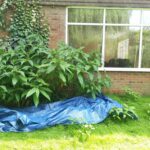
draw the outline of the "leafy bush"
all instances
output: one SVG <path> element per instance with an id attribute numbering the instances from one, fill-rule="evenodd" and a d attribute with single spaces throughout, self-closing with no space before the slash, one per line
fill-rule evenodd
<path id="1" fill-rule="evenodd" d="M 22 0 L 18 0 L 14 5 L 15 5 L 15 12 L 13 17 L 12 20 L 9 30 L 11 38 L 16 39 L 16 37 L 21 38 L 25 38 L 32 33 L 33 34 L 38 34 L 43 37 L 44 43 L 48 45 L 49 37 L 49 29 L 47 25 L 48 24 L 45 24 L 43 20 L 43 16 L 40 10 L 41 10 L 40 5 L 38 5 L 38 1 L 31 1 L 30 5 L 27 1 Z"/>
<path id="2" fill-rule="evenodd" d="M 9 44 L 9 46 L 15 49 L 15 46 L 20 43 L 18 41 L 21 39 L 26 39 L 27 37 L 28 36 L 32 34 L 37 34 L 43 37 L 42 39 L 44 42 L 44 44 L 48 46 L 49 38 L 49 30 L 48 26 L 43 19 L 43 15 L 41 11 L 40 5 L 38 0 L 37 1 L 31 0 L 30 3 L 28 1 L 22 0 L 4 0 L 1 7 L 0 8 L 0 13 L 3 14 L 2 12 L 5 11 L 11 7 L 12 11 L 13 9 L 12 14 L 13 14 L 10 22 L 10 25 L 7 30 L 9 33 L 9 38 L 4 40 Z M 2 19 L 2 16 L 4 16 L 6 15 L 0 15 L 1 16 L 2 23 L 1 21 L 0 20 L 0 24 L 4 24 L 2 22 L 4 22 L 5 22 L 5 18 L 3 17 Z M 9 47 L 5 47 L 8 49 L 9 49 Z"/>
<path id="3" fill-rule="evenodd" d="M 110 110 L 109 114 L 111 118 L 119 120 L 125 120 L 130 119 L 134 120 L 138 119 L 138 117 L 136 113 L 134 111 L 134 107 L 130 107 L 126 105 L 125 105 L 121 108 L 114 108 Z"/>
<path id="4" fill-rule="evenodd" d="M 109 87 L 110 85 L 110 81 L 108 77 L 102 78 L 100 74 L 99 73 L 98 68 L 100 64 L 99 54 L 98 52 L 88 54 L 86 53 L 81 49 L 76 49 L 72 47 L 62 44 L 61 44 L 57 51 L 53 50 L 51 53 L 51 62 L 47 61 L 47 66 L 40 67 L 43 68 L 47 70 L 48 71 L 46 72 L 51 74 L 51 78 L 48 80 L 52 83 L 51 89 L 55 92 L 57 88 L 57 93 L 54 95 L 55 99 L 65 97 L 70 97 L 78 95 L 85 95 L 85 94 L 90 96 L 95 97 L 97 93 L 101 92 L 102 87 Z M 57 79 L 59 78 L 60 80 Z"/>
<path id="5" fill-rule="evenodd" d="M 86 142 L 88 140 L 92 133 L 95 129 L 95 127 L 91 124 L 86 123 L 84 119 L 82 118 L 74 119 L 70 118 L 70 121 L 72 125 L 72 129 L 70 130 L 70 134 L 75 137 L 77 137 L 80 142 Z M 85 124 L 80 123 L 82 122 L 85 122 Z"/>
<path id="6" fill-rule="evenodd" d="M 126 99 L 134 100 L 138 100 L 140 98 L 140 94 L 134 91 L 130 88 L 126 88 L 124 89 L 124 93 L 123 97 Z"/>
<path id="7" fill-rule="evenodd" d="M 39 73 L 40 67 L 39 65 L 41 64 L 45 56 L 44 55 L 47 51 L 47 56 L 49 51 L 45 49 L 47 48 L 42 46 L 44 45 L 42 38 L 42 37 L 36 35 L 32 35 L 27 38 L 27 40 L 22 40 L 18 41 L 19 43 L 15 50 L 11 49 L 7 51 L 1 50 L 0 59 L 0 84 L 1 90 L 0 88 L 1 104 L 2 104 L 10 106 L 22 106 L 31 104 L 32 98 L 33 100 L 35 105 L 39 105 L 39 97 L 45 97 L 45 98 L 50 100 L 50 96 L 49 96 L 51 91 L 48 84 L 43 80 L 42 74 Z M 34 46 L 37 45 L 37 47 Z"/>
<path id="8" fill-rule="evenodd" d="M 29 4 L 28 1 L 20 0 L 15 1 L 11 0 L 8 1 L 4 0 L 4 2 L 2 5 L 3 10 L 0 8 L 0 12 L 3 12 L 11 6 L 13 6 L 14 13 L 12 19 L 9 29 L 9 38 L 4 41 L 0 42 L 1 51 L 0 60 L 0 88 L 1 104 L 9 106 L 14 106 L 18 105 L 19 107 L 24 106 L 30 105 L 33 103 L 37 106 L 39 103 L 46 102 L 49 100 L 53 101 L 79 95 L 83 95 L 95 97 L 97 93 L 101 92 L 102 87 L 110 87 L 110 81 L 108 77 L 102 78 L 99 73 L 98 70 L 100 63 L 99 55 L 95 53 L 87 54 L 80 49 L 76 49 L 72 47 L 62 44 L 55 50 L 48 49 L 48 44 L 49 32 L 48 27 L 43 21 L 43 17 L 40 11 L 40 6 L 38 5 L 38 1 L 32 1 L 31 0 Z"/>
<path id="9" fill-rule="evenodd" d="M 95 127 L 91 124 L 87 124 L 83 125 L 78 125 L 78 129 L 74 131 L 73 135 L 74 133 L 74 136 L 76 136 L 80 142 L 86 142 L 88 140 L 92 133 L 95 129 Z"/>
<path id="10" fill-rule="evenodd" d="M 44 44 L 43 37 L 38 35 L 33 34 L 24 39 L 19 40 L 15 50 L 11 49 L 7 51 L 1 50 L 0 53 L 0 88 L 1 104 L 8 106 L 25 106 L 30 105 L 34 102 L 36 106 L 40 103 L 46 102 L 49 100 L 53 101 L 57 99 L 58 100 L 78 95 L 83 95 L 95 97 L 97 93 L 101 92 L 102 87 L 110 87 L 110 82 L 108 77 L 102 78 L 98 72 L 98 68 L 100 64 L 99 55 L 96 53 L 89 54 L 85 53 L 82 49 L 76 49 L 72 47 L 62 44 L 56 49 L 52 50 L 48 49 Z"/>

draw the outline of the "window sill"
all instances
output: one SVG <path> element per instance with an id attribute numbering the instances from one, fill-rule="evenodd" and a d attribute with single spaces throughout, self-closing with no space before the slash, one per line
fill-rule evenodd
<path id="1" fill-rule="evenodd" d="M 106 67 L 108 68 L 104 67 L 106 68 L 99 67 L 99 71 L 108 71 L 112 72 L 110 71 L 115 72 L 150 72 L 150 68 L 118 68 Z"/>

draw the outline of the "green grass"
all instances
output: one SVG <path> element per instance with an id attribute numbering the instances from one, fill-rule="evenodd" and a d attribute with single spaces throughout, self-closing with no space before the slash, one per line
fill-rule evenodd
<path id="1" fill-rule="evenodd" d="M 77 125 L 63 126 L 57 126 L 33 132 L 27 133 L 0 133 L 0 150 L 12 150 L 10 149 L 17 150 L 107 150 L 111 149 L 118 150 L 118 149 L 123 150 L 150 150 L 150 121 L 147 112 L 149 106 L 148 105 L 150 102 L 150 97 L 143 97 L 138 100 L 134 101 L 128 100 L 129 101 L 122 100 L 118 97 L 113 95 L 112 97 L 122 103 L 126 103 L 130 106 L 134 106 L 135 110 L 139 117 L 139 121 L 134 121 L 130 120 L 125 122 L 114 121 L 109 118 L 102 123 L 94 125 L 95 129 L 87 141 L 81 143 L 78 138 L 73 134 L 77 132 Z"/>

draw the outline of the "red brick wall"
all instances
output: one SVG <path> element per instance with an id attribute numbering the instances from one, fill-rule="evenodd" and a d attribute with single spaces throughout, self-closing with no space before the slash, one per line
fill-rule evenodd
<path id="1" fill-rule="evenodd" d="M 51 6 L 43 6 L 43 11 L 45 15 L 45 19 L 48 23 L 50 26 L 50 44 L 49 44 L 51 48 L 55 48 L 57 46 L 58 42 L 66 40 L 65 39 L 65 21 L 66 11 L 65 7 L 61 7 L 59 6 L 55 7 Z"/>
<path id="2" fill-rule="evenodd" d="M 119 93 L 123 91 L 123 88 L 128 87 L 129 87 L 135 91 L 136 91 L 142 94 L 146 95 L 150 95 L 150 73 L 136 72 L 107 72 L 107 73 L 111 78 L 112 82 L 112 86 L 111 88 L 107 90 L 107 92 L 114 93 Z"/>

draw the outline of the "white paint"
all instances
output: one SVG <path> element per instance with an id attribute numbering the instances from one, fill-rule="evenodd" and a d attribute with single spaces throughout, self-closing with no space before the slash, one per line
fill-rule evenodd
<path id="1" fill-rule="evenodd" d="M 102 54 L 101 59 L 102 63 L 101 61 L 102 64 L 102 67 L 104 67 L 105 63 L 104 65 L 105 59 L 105 38 L 106 24 L 105 26 L 106 20 L 106 11 L 104 8 L 103 22 L 103 32 L 102 36 L 103 34 L 102 39 Z"/>
<path id="2" fill-rule="evenodd" d="M 143 41 L 143 22 L 142 18 L 143 14 L 143 11 L 141 11 L 141 24 L 140 33 L 140 37 L 139 50 L 139 55 L 138 68 L 141 68 L 142 60 L 142 55 Z"/>
<path id="3" fill-rule="evenodd" d="M 99 69 L 97 70 L 102 71 L 108 71 L 121 72 L 150 72 L 150 69 L 148 68 L 116 68 L 108 67 L 102 68 L 104 67 L 99 67 Z"/>
<path id="4" fill-rule="evenodd" d="M 65 29 L 66 27 L 65 38 L 65 43 L 68 44 L 68 8 L 66 8 L 66 19 L 65 17 L 66 21 L 66 26 Z"/>

